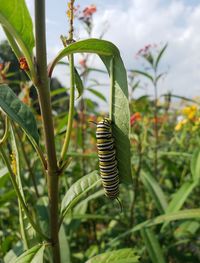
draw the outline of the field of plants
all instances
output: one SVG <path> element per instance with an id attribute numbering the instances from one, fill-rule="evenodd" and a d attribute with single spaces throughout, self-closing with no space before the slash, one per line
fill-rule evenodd
<path id="1" fill-rule="evenodd" d="M 98 9 L 94 4 L 83 8 L 77 5 L 74 0 L 68 1 L 66 16 L 68 32 L 63 32 L 59 40 L 64 46 L 53 60 L 47 63 L 45 0 L 35 0 L 35 15 L 34 22 L 24 0 L 0 0 L 0 23 L 8 40 L 0 39 L 0 263 L 140 263 L 200 263 L 200 186 L 200 98 L 188 98 L 169 92 L 161 95 L 158 91 L 168 73 L 163 69 L 165 64 L 165 55 L 168 50 L 168 44 L 148 44 L 140 49 L 136 55 L 141 64 L 140 69 L 132 68 L 126 69 L 118 49 L 114 43 L 104 40 L 104 32 L 100 32 L 98 39 L 92 37 L 95 21 L 93 16 Z M 57 65 L 66 69 L 68 83 L 61 83 L 53 74 Z M 75 40 L 75 20 L 88 36 L 87 39 Z M 98 68 L 91 63 L 98 56 L 102 66 Z M 153 95 L 147 95 L 147 87 Z M 138 90 L 140 95 L 134 96 Z"/>

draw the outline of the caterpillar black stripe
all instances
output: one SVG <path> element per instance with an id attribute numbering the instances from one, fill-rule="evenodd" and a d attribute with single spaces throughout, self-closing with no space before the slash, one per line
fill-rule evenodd
<path id="1" fill-rule="evenodd" d="M 116 199 L 119 201 L 117 197 L 118 197 L 119 193 L 119 174 L 117 166 L 116 153 L 114 142 L 114 139 L 112 135 L 111 120 L 107 118 L 106 118 L 96 124 L 97 126 L 96 134 L 99 162 L 100 174 L 102 181 L 105 193 L 105 195 L 111 199 L 111 200 Z"/>

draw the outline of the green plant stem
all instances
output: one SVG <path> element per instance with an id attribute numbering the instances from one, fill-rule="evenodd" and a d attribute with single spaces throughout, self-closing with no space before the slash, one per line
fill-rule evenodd
<path id="1" fill-rule="evenodd" d="M 38 95 L 42 118 L 44 133 L 45 141 L 45 145 L 47 153 L 47 171 L 48 193 L 49 199 L 50 221 L 50 230 L 53 260 L 54 263 L 60 263 L 60 255 L 58 230 L 58 185 L 59 181 L 56 152 L 55 148 L 54 133 L 51 104 L 50 95 L 50 91 L 49 82 L 47 74 L 46 42 L 45 17 L 45 0 L 35 0 L 35 25 L 36 47 L 36 60 L 38 72 L 38 80 L 35 84 L 38 90 Z"/>
<path id="2" fill-rule="evenodd" d="M 60 163 L 61 165 L 65 158 L 65 153 L 66 155 L 69 145 L 72 128 L 74 111 L 75 92 L 75 82 L 74 63 L 74 59 L 73 55 L 71 55 L 69 56 L 70 72 L 70 101 L 68 119 L 67 128 L 65 137 L 64 142 L 61 153 L 61 158 L 59 163 Z"/>
<path id="3" fill-rule="evenodd" d="M 15 174 L 14 174 L 10 165 L 10 161 L 7 157 L 5 152 L 1 144 L 0 146 L 0 151 L 3 159 L 8 169 L 10 176 L 11 181 L 13 185 L 13 187 L 16 193 L 18 198 L 19 198 L 20 203 L 30 223 L 37 233 L 43 238 L 48 241 L 49 241 L 49 238 L 44 234 L 42 232 L 38 225 L 32 219 L 27 206 L 25 203 L 18 186 L 15 178 Z"/>
<path id="4" fill-rule="evenodd" d="M 158 175 L 158 140 L 159 142 L 158 135 L 158 111 L 157 102 L 158 98 L 157 89 L 156 75 L 157 75 L 155 70 L 155 76 L 154 80 L 155 78 L 154 85 L 154 129 L 155 143 L 154 148 L 155 146 L 154 151 L 154 171 L 155 179 Z"/>

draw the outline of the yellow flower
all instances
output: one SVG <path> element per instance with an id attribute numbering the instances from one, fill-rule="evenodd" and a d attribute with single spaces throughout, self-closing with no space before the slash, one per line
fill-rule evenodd
<path id="1" fill-rule="evenodd" d="M 198 109 L 196 105 L 191 105 L 193 106 L 188 106 L 182 109 L 182 111 L 183 115 L 184 115 L 190 120 L 194 119 L 195 115 L 196 116 Z"/>
<path id="2" fill-rule="evenodd" d="M 186 119 L 181 120 L 180 123 L 179 121 L 175 127 L 175 131 L 177 131 L 181 130 L 184 125 L 188 122 Z"/>

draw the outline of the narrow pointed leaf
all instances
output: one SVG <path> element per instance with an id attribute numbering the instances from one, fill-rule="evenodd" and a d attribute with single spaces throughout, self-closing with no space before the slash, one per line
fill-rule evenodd
<path id="1" fill-rule="evenodd" d="M 113 77 L 111 71 L 110 65 L 112 59 L 102 55 L 100 56 L 106 67 L 110 75 L 113 79 L 113 89 L 111 101 L 112 101 L 112 119 L 113 123 L 112 128 L 115 141 L 116 155 L 118 163 L 119 177 L 121 183 L 130 183 L 132 180 L 131 174 L 130 151 L 129 130 L 130 132 L 130 116 L 128 96 L 128 90 L 127 77 L 126 70 L 120 55 L 115 55 L 113 58 Z"/>
<path id="2" fill-rule="evenodd" d="M 180 188 L 174 195 L 171 201 L 166 209 L 166 213 L 177 212 L 183 205 L 192 191 L 197 185 L 196 182 L 185 182 Z M 164 229 L 167 225 L 167 223 L 165 223 L 162 228 L 162 232 Z"/>
<path id="3" fill-rule="evenodd" d="M 43 263 L 43 257 L 45 246 L 42 244 L 38 245 L 37 245 L 33 247 L 25 252 L 19 257 L 15 260 L 15 263 Z"/>
<path id="4" fill-rule="evenodd" d="M 81 78 L 77 70 L 76 69 L 77 68 L 73 68 L 75 69 L 75 79 L 76 88 L 78 92 L 78 97 L 76 98 L 78 98 L 83 94 L 84 88 Z"/>
<path id="5" fill-rule="evenodd" d="M 87 88 L 88 92 L 89 91 L 96 96 L 102 100 L 106 102 L 107 101 L 105 96 L 103 94 L 96 90 L 91 88 Z"/>
<path id="6" fill-rule="evenodd" d="M 176 212 L 169 213 L 167 214 L 161 215 L 152 219 L 145 221 L 135 226 L 131 229 L 127 231 L 122 234 L 118 235 L 118 237 L 112 240 L 109 244 L 115 244 L 116 241 L 125 237 L 146 227 L 154 226 L 155 225 L 162 224 L 166 222 L 176 221 L 179 220 L 196 219 L 200 220 L 200 209 L 185 209 L 187 210 L 183 210 Z"/>
<path id="7" fill-rule="evenodd" d="M 1 0 L 0 3 L 0 22 L 9 32 L 17 41 L 19 45 L 23 45 L 27 50 L 30 56 L 31 54 L 32 56 L 32 52 L 34 45 L 33 24 L 31 18 L 31 17 L 27 8 L 24 0 Z"/>
<path id="8" fill-rule="evenodd" d="M 139 70 L 131 70 L 131 72 L 145 77 L 151 81 L 152 83 L 154 81 L 152 76 L 149 74 L 143 71 Z"/>
<path id="9" fill-rule="evenodd" d="M 121 249 L 108 252 L 103 253 L 96 256 L 88 260 L 86 263 L 139 263 L 139 256 L 137 256 L 134 250 L 130 248 L 123 248 L 125 249 Z"/>
<path id="10" fill-rule="evenodd" d="M 77 202 L 90 190 L 93 188 L 98 186 L 101 185 L 101 179 L 99 175 L 98 176 L 98 171 L 94 171 L 87 175 L 86 175 L 74 183 L 69 189 L 65 195 L 62 201 L 61 206 L 61 211 L 63 215 L 64 216 L 70 209 L 74 207 Z"/>
<path id="11" fill-rule="evenodd" d="M 28 106 L 21 102 L 12 90 L 13 89 L 10 89 L 8 85 L 0 85 L 0 108 L 14 121 L 22 128 L 28 136 L 33 138 L 38 145 L 39 141 L 39 135 L 38 133 L 36 121 L 33 114 L 29 108 Z"/>
<path id="12" fill-rule="evenodd" d="M 160 61 L 168 45 L 169 44 L 165 44 L 164 46 L 159 53 L 157 58 L 155 62 L 155 69 L 157 69 Z"/>
<path id="13" fill-rule="evenodd" d="M 199 182 L 200 176 L 200 151 L 198 148 L 193 154 L 192 156 L 190 168 L 191 168 L 192 177 L 195 182 Z"/>
<path id="14" fill-rule="evenodd" d="M 130 163 L 130 143 L 129 139 L 130 123 L 130 117 L 128 95 L 128 88 L 126 71 L 118 49 L 113 43 L 104 40 L 96 39 L 89 39 L 76 42 L 63 49 L 56 57 L 53 61 L 49 67 L 49 76 L 51 76 L 53 70 L 57 63 L 63 58 L 71 54 L 80 53 L 93 53 L 98 54 L 105 65 L 110 76 L 113 80 L 113 91 L 111 100 L 112 102 L 112 110 L 113 132 L 115 139 L 115 146 L 117 150 L 116 152 L 118 163 L 118 168 L 119 172 L 120 182 L 130 183 L 132 180 L 131 176 Z M 113 60 L 113 74 L 110 73 L 111 67 L 111 63 Z"/>
<path id="15" fill-rule="evenodd" d="M 160 212 L 161 213 L 165 212 L 166 209 L 168 205 L 167 202 L 166 198 L 164 194 L 164 193 L 159 185 L 155 179 L 149 174 L 143 173 L 142 176 L 142 180 L 144 184 L 151 196 L 155 203 L 157 208 Z"/>
<path id="16" fill-rule="evenodd" d="M 62 225 L 59 231 L 59 237 L 60 247 L 61 259 L 61 263 L 70 263 L 71 261 L 70 256 L 70 252 L 69 243 L 66 235 L 65 232 L 64 226 Z"/>
<path id="17" fill-rule="evenodd" d="M 156 236 L 152 230 L 148 228 L 145 228 L 141 230 L 141 232 L 142 236 L 145 243 L 146 248 L 151 259 L 152 263 L 166 263 L 162 249 Z"/>

